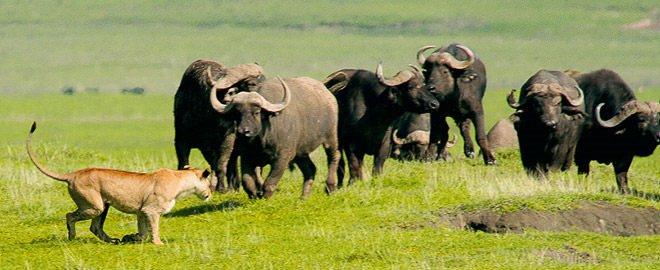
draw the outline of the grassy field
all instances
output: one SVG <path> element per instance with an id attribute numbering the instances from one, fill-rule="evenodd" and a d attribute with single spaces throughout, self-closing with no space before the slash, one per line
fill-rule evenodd
<path id="1" fill-rule="evenodd" d="M 437 213 L 442 210 L 491 208 L 506 211 L 527 208 L 552 211 L 569 208 L 584 200 L 608 201 L 612 203 L 660 208 L 660 155 L 635 159 L 629 174 L 631 187 L 656 197 L 620 196 L 610 191 L 616 186 L 611 167 L 592 163 L 593 174 L 579 178 L 574 170 L 553 175 L 543 183 L 524 176 L 517 151 L 498 154 L 500 166 L 487 168 L 478 160 L 467 160 L 454 148 L 455 161 L 447 163 L 387 162 L 384 175 L 344 189 L 329 197 L 323 194 L 324 156 L 319 150 L 313 155 L 319 169 L 312 197 L 305 201 L 298 200 L 302 180 L 299 171 L 286 173 L 273 199 L 252 201 L 242 192 L 215 196 L 209 203 L 192 198 L 178 202 L 172 213 L 161 220 L 161 235 L 167 246 L 159 247 L 148 244 L 114 246 L 100 242 L 87 229 L 89 222 L 78 223 L 78 239 L 67 241 L 64 215 L 75 208 L 63 184 L 42 176 L 28 161 L 23 144 L 31 121 L 40 123 L 33 142 L 43 162 L 56 171 L 67 171 L 93 165 L 145 172 L 160 167 L 174 167 L 172 98 L 186 65 L 199 58 L 216 59 L 228 65 L 257 61 L 272 75 L 322 77 L 341 67 L 373 68 L 381 58 L 390 74 L 414 61 L 415 51 L 422 45 L 461 41 L 475 50 L 486 62 L 489 74 L 489 89 L 485 99 L 488 126 L 512 112 L 503 101 L 509 87 L 519 87 L 535 70 L 575 68 L 586 71 L 606 67 L 619 71 L 643 100 L 660 100 L 660 33 L 654 30 L 624 31 L 621 26 L 646 17 L 655 1 L 584 1 L 573 3 L 538 1 L 477 1 L 465 3 L 414 1 L 384 3 L 377 1 L 260 2 L 256 1 L 182 1 L 134 3 L 103 1 L 54 4 L 2 1 L 0 7 L 0 135 L 0 268 L 211 268 L 424 268 L 508 269 L 573 268 L 651 269 L 660 267 L 660 236 L 617 237 L 585 232 L 553 232 L 530 231 L 523 234 L 490 234 L 458 230 L 437 224 Z M 135 218 L 112 209 L 108 217 L 105 230 L 113 237 L 135 232 Z M 548 255 L 563 250 L 567 245 L 598 259 L 586 262 Z M 99 88 L 101 93 L 80 93 L 65 97 L 58 91 L 65 86 Z M 145 96 L 119 95 L 121 87 L 146 87 Z M 206 168 L 200 154 L 194 150 L 192 165 Z"/>

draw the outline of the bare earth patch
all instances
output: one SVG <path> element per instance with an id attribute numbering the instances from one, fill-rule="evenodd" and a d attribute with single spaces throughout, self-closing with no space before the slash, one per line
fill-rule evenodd
<path id="1" fill-rule="evenodd" d="M 508 213 L 498 213 L 491 210 L 487 210 L 465 213 L 441 214 L 441 220 L 455 227 L 466 229 L 491 233 L 522 232 L 528 229 L 532 229 L 544 231 L 569 231 L 578 230 L 601 233 L 619 236 L 650 235 L 660 233 L 660 210 L 651 207 L 643 208 L 635 208 L 602 202 L 583 202 L 573 209 L 555 212 L 542 212 L 534 210 L 526 209 Z"/>

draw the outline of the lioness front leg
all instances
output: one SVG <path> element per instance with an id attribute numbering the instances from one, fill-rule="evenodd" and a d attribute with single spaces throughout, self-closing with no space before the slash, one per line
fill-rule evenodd
<path id="1" fill-rule="evenodd" d="M 140 242 L 144 241 L 147 237 L 149 230 L 149 222 L 147 216 L 143 213 L 138 213 L 137 216 L 137 220 L 138 232 L 133 234 L 129 234 L 122 237 L 122 242 Z"/>
<path id="2" fill-rule="evenodd" d="M 158 212 L 148 212 L 150 213 L 146 213 L 147 219 L 148 219 L 149 227 L 151 231 L 152 243 L 158 245 L 163 245 L 162 241 L 160 240 L 159 233 L 159 225 L 160 213 Z"/>

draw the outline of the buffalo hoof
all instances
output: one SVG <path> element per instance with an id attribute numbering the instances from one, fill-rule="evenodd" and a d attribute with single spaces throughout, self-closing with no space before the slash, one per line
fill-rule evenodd
<path id="1" fill-rule="evenodd" d="M 465 156 L 470 159 L 476 158 L 475 157 L 476 155 L 474 151 L 467 151 L 469 152 L 465 152 Z"/>
<path id="2" fill-rule="evenodd" d="M 329 195 L 336 191 L 338 189 L 337 185 L 326 185 L 325 191 L 327 195 Z"/>
<path id="3" fill-rule="evenodd" d="M 438 156 L 438 160 L 445 161 L 445 162 L 449 162 L 453 160 L 452 155 L 448 152 L 445 151 Z"/>

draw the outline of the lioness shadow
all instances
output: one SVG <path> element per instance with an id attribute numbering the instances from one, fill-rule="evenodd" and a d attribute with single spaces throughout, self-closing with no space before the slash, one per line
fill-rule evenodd
<path id="1" fill-rule="evenodd" d="M 222 211 L 230 211 L 239 207 L 243 205 L 241 202 L 233 200 L 228 200 L 216 205 L 210 204 L 201 205 L 192 207 L 185 208 L 174 211 L 164 215 L 164 217 L 184 217 L 188 216 L 201 214 L 209 212 Z"/>

